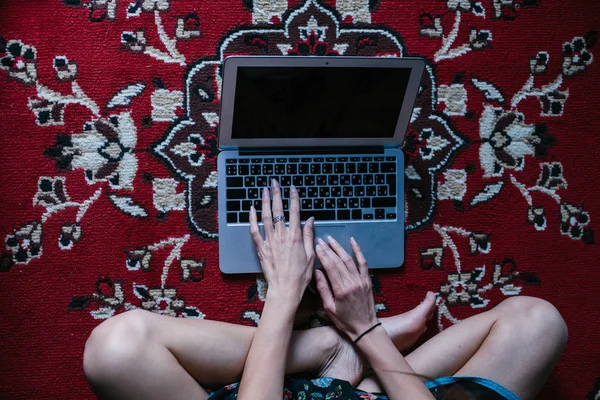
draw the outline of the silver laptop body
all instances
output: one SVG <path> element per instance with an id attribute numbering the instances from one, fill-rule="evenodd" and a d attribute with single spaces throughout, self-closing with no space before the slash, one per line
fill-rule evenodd
<path id="1" fill-rule="evenodd" d="M 270 185 L 271 178 L 277 178 L 284 192 L 284 208 L 288 205 L 289 185 L 295 185 L 301 196 L 301 218 L 303 222 L 311 216 L 315 216 L 315 239 L 332 235 L 351 255 L 350 238 L 354 237 L 361 246 L 371 268 L 399 268 L 404 262 L 404 160 L 401 148 L 417 96 L 425 62 L 416 58 L 309 57 L 279 57 L 235 56 L 224 61 L 219 134 L 218 178 L 220 270 L 224 273 L 260 273 L 261 269 L 249 230 L 248 220 L 250 205 L 254 205 L 260 213 L 262 187 Z"/>

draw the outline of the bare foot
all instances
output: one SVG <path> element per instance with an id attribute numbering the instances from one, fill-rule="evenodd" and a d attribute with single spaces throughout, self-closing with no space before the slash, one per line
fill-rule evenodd
<path id="1" fill-rule="evenodd" d="M 429 291 L 423 302 L 413 309 L 405 313 L 395 316 L 387 318 L 381 318 L 382 325 L 386 330 L 397 348 L 403 350 L 413 345 L 417 340 L 426 330 L 426 322 L 432 317 L 435 306 L 435 295 Z M 355 386 L 361 381 L 365 371 L 368 366 L 366 362 L 355 349 L 345 336 L 342 336 L 334 330 L 335 336 L 334 346 L 332 346 L 331 351 L 322 367 L 318 373 L 319 378 L 326 376 L 345 380 Z"/>

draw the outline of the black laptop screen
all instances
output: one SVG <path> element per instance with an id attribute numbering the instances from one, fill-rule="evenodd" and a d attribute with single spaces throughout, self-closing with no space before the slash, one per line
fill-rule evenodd
<path id="1" fill-rule="evenodd" d="M 411 68 L 299 67 L 239 67 L 237 73 L 232 132 L 233 139 L 292 138 L 352 138 L 371 137 L 390 138 L 394 135 L 411 72 Z"/>

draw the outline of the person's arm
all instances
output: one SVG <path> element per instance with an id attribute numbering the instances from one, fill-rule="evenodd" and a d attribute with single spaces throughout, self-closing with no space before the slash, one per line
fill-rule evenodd
<path id="1" fill-rule="evenodd" d="M 375 310 L 371 284 L 366 260 L 358 244 L 351 238 L 351 244 L 359 265 L 357 267 L 352 257 L 330 236 L 328 244 L 320 240 L 317 246 L 317 254 L 327 274 L 329 282 L 322 271 L 316 270 L 317 287 L 323 301 L 324 307 L 337 327 L 348 336 L 349 340 L 354 341 L 378 323 Z M 421 380 L 417 376 L 393 343 L 382 326 L 378 326 L 361 337 L 355 345 L 363 354 L 381 382 L 389 399 L 430 399 L 434 398 Z"/>
<path id="2" fill-rule="evenodd" d="M 246 361 L 237 397 L 242 400 L 282 399 L 286 359 L 292 332 L 294 317 L 305 290 L 311 278 L 315 256 L 313 246 L 313 218 L 309 219 L 305 225 L 303 233 L 300 224 L 299 197 L 296 189 L 292 187 L 290 191 L 290 223 L 288 229 L 283 221 L 273 223 L 273 217 L 284 215 L 281 196 L 281 189 L 275 180 L 272 184 L 273 200 L 272 213 L 268 189 L 263 191 L 262 210 L 265 239 L 261 236 L 258 227 L 256 211 L 252 208 L 250 215 L 250 227 L 264 275 L 268 285 L 267 296 L 259 324 L 252 341 Z"/>

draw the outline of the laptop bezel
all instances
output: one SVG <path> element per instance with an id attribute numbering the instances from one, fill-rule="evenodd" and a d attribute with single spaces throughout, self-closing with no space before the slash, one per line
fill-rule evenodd
<path id="1" fill-rule="evenodd" d="M 425 61 L 420 58 L 407 57 L 401 58 L 383 57 L 333 57 L 319 56 L 303 57 L 279 56 L 230 56 L 225 59 L 223 66 L 223 80 L 219 128 L 219 146 L 220 150 L 263 148 L 280 148 L 301 147 L 305 148 L 338 147 L 342 144 L 346 147 L 365 146 L 371 146 L 398 147 L 403 143 L 417 97 L 422 77 L 425 67 Z M 237 70 L 241 67 L 353 67 L 376 68 L 411 68 L 411 73 L 393 137 L 387 138 L 295 138 L 236 139 L 232 138 L 232 132 L 234 105 L 237 79 Z"/>

